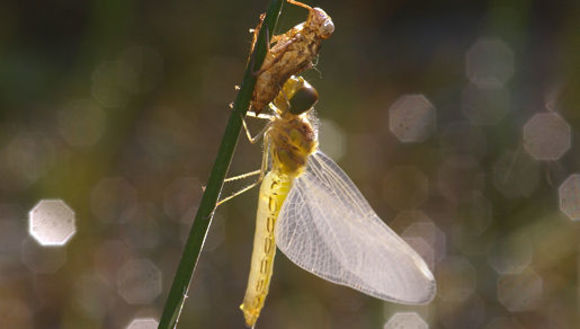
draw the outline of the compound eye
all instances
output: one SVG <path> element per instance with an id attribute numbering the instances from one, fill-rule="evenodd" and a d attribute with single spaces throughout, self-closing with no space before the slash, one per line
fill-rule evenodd
<path id="1" fill-rule="evenodd" d="M 290 105 L 289 112 L 295 115 L 299 115 L 311 109 L 318 101 L 318 93 L 316 89 L 309 84 L 310 83 L 305 82 L 303 86 L 298 89 L 290 100 Z"/>

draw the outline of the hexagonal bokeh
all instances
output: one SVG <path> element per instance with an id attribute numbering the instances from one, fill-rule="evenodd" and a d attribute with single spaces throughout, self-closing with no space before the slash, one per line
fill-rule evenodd
<path id="1" fill-rule="evenodd" d="M 512 50 L 506 43 L 499 39 L 487 38 L 481 38 L 466 52 L 466 75 L 470 82 L 478 86 L 485 87 L 502 87 L 512 76 L 514 72 L 514 55 Z"/>
<path id="2" fill-rule="evenodd" d="M 566 179 L 560 186 L 558 190 L 559 196 L 560 210 L 567 216 L 572 220 L 576 221 L 580 221 L 580 174 L 573 174 Z"/>
<path id="3" fill-rule="evenodd" d="M 418 94 L 413 95 L 405 95 L 398 98 L 389 109 L 389 130 L 402 142 L 421 142 L 425 140 L 432 134 L 435 129 L 436 123 L 435 124 L 436 112 L 434 107 L 424 95 Z"/>
<path id="4" fill-rule="evenodd" d="M 570 149 L 571 143 L 571 129 L 569 125 L 559 114 L 551 113 L 540 113 L 536 114 L 524 125 L 523 132 L 523 143 L 526 151 L 537 160 L 557 160 Z"/>
<path id="5" fill-rule="evenodd" d="M 392 316 L 384 326 L 383 329 L 400 329 L 404 328 L 415 329 L 428 329 L 429 327 L 427 323 L 422 319 L 420 315 L 415 312 L 397 312 Z"/>
<path id="6" fill-rule="evenodd" d="M 147 259 L 135 259 L 127 262 L 120 268 L 117 277 L 117 291 L 128 304 L 150 304 L 160 295 L 162 288 L 162 276 L 161 272 L 156 265 Z"/>
<path id="7" fill-rule="evenodd" d="M 503 275 L 498 279 L 497 288 L 497 297 L 499 302 L 507 309 L 512 312 L 522 312 L 534 310 L 540 304 L 543 292 L 543 281 L 541 277 L 532 270 L 528 270 L 519 274 L 511 275 Z"/>
<path id="8" fill-rule="evenodd" d="M 75 219 L 74 211 L 61 200 L 41 200 L 29 213 L 29 234 L 40 244 L 44 246 L 64 246 L 76 232 Z"/>
<path id="9" fill-rule="evenodd" d="M 132 320 L 130 324 L 125 328 L 128 329 L 156 329 L 158 325 L 158 321 L 154 319 L 150 318 L 137 318 Z"/>

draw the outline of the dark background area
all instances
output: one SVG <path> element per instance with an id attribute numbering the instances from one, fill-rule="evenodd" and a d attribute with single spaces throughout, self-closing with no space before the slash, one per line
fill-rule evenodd
<path id="1" fill-rule="evenodd" d="M 580 126 L 580 3 L 573 1 L 322 1 L 308 4 L 325 9 L 336 25 L 335 35 L 324 43 L 316 68 L 303 75 L 319 90 L 320 148 L 334 158 L 356 183 L 380 217 L 424 256 L 438 281 L 438 296 L 430 305 L 414 307 L 386 303 L 324 281 L 298 268 L 278 253 L 271 290 L 257 328 L 420 328 L 423 320 L 432 328 L 538 328 L 571 329 L 580 326 L 579 248 L 580 192 L 578 133 Z M 159 317 L 221 137 L 248 55 L 251 29 L 268 3 L 264 1 L 4 1 L 0 3 L 0 328 L 124 328 L 138 318 L 143 328 L 154 328 Z M 248 274 L 258 190 L 253 190 L 218 208 L 178 328 L 243 328 L 241 303 Z M 76 233 L 63 247 L 43 247 L 29 235 L 29 211 L 44 199 L 60 199 L 75 212 Z M 261 147 L 249 144 L 242 135 L 230 172 L 231 176 L 259 168 Z M 285 5 L 278 27 L 279 34 L 305 19 L 306 10 Z M 258 132 L 263 123 L 250 120 L 252 130 Z M 227 186 L 224 193 L 231 193 L 241 186 Z"/>

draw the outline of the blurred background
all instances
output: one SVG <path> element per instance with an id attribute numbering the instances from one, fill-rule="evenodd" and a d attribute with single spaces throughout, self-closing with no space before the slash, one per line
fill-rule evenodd
<path id="1" fill-rule="evenodd" d="M 487 329 L 578 328 L 580 324 L 580 147 L 578 134 L 580 127 L 580 3 L 572 1 L 426 1 L 321 1 L 308 3 L 323 8 L 333 17 L 337 32 L 324 43 L 316 69 L 304 75 L 319 90 L 320 148 L 336 160 L 351 177 L 381 217 L 425 258 L 438 280 L 438 295 L 430 305 L 415 307 L 386 303 L 322 280 L 296 267 L 279 252 L 270 293 L 257 328 L 482 328 Z M 156 328 L 182 249 L 218 147 L 248 55 L 251 29 L 269 1 L 1 1 L 0 6 L 0 328 Z M 257 188 L 218 208 L 178 328 L 244 328 L 240 309 L 249 269 L 257 198 Z M 231 176 L 259 168 L 261 148 L 241 138 L 230 172 Z M 280 34 L 306 18 L 305 10 L 285 5 L 278 28 Z M 257 132 L 264 123 L 251 121 L 251 128 Z M 225 194 L 239 187 L 226 186 Z"/>

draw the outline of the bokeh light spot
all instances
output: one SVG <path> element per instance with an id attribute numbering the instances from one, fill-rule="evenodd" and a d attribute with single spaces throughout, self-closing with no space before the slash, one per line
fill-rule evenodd
<path id="1" fill-rule="evenodd" d="M 162 287 L 162 277 L 161 272 L 156 265 L 147 259 L 128 260 L 119 270 L 117 278 L 117 290 L 120 296 L 129 304 L 150 304 L 160 295 Z"/>
<path id="2" fill-rule="evenodd" d="M 384 326 L 383 329 L 428 329 L 429 327 L 427 323 L 422 319 L 420 315 L 415 312 L 397 312 L 392 316 Z"/>
<path id="3" fill-rule="evenodd" d="M 133 319 L 130 324 L 125 328 L 127 329 L 156 329 L 158 325 L 158 321 L 154 319 L 150 318 L 136 318 L 138 319 Z"/>
<path id="4" fill-rule="evenodd" d="M 389 109 L 389 130 L 402 142 L 421 142 L 426 140 L 433 132 L 436 126 L 436 112 L 434 107 L 428 99 L 423 95 L 419 94 L 413 95 L 405 95 L 398 98 Z"/>
<path id="5" fill-rule="evenodd" d="M 551 113 L 540 113 L 536 114 L 524 125 L 523 132 L 523 141 L 524 147 L 529 154 L 538 160 L 557 160 L 570 149 L 571 143 L 571 129 L 567 122 L 558 114 L 550 112 Z"/>
<path id="6" fill-rule="evenodd" d="M 580 221 L 580 174 L 573 174 L 566 179 L 560 186 L 558 192 L 559 192 L 560 210 L 573 221 Z"/>
<path id="7" fill-rule="evenodd" d="M 482 87 L 502 87 L 512 76 L 514 72 L 514 55 L 512 50 L 506 43 L 499 39 L 491 38 L 481 38 L 466 52 L 466 75 L 472 84 Z"/>
<path id="8" fill-rule="evenodd" d="M 76 232 L 75 217 L 74 211 L 61 200 L 42 200 L 29 212 L 29 233 L 38 243 L 44 246 L 64 246 Z"/>

